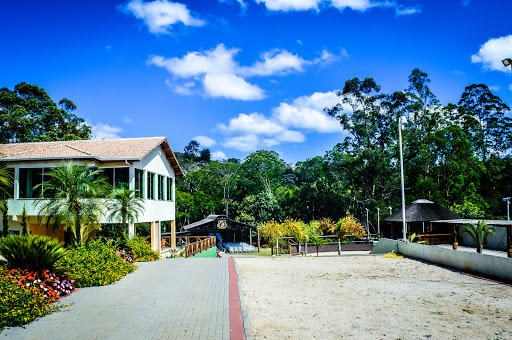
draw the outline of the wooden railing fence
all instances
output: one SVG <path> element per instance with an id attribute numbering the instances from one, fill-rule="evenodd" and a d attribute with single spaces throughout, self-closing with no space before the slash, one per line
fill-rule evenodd
<path id="1" fill-rule="evenodd" d="M 176 238 L 177 244 L 181 245 L 185 245 L 185 256 L 190 257 L 216 246 L 216 236 L 177 236 Z M 167 245 L 167 239 L 166 242 Z"/>

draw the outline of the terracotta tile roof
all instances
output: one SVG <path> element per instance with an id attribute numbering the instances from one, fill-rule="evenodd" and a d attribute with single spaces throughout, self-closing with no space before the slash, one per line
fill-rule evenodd
<path id="1" fill-rule="evenodd" d="M 96 159 L 100 161 L 125 160 L 141 160 L 153 150 L 158 147 L 161 146 L 176 174 L 177 175 L 183 175 L 175 156 L 170 147 L 165 137 L 149 137 L 145 138 L 132 138 L 105 140 L 90 140 L 68 141 L 25 143 L 0 144 L 0 159 L 4 161 L 17 161 L 47 159 L 66 159 L 87 158 Z"/>

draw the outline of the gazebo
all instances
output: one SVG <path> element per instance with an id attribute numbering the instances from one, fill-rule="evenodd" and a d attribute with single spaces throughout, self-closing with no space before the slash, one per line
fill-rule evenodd
<path id="1" fill-rule="evenodd" d="M 419 199 L 405 206 L 405 213 L 407 230 L 407 234 L 415 233 L 420 234 L 451 234 L 452 231 L 448 225 L 437 224 L 433 225 L 429 222 L 434 221 L 461 219 L 461 216 L 447 208 L 426 199 Z M 402 210 L 401 209 L 383 219 L 383 222 L 387 222 L 388 229 L 384 226 L 383 231 L 384 237 L 401 238 L 403 233 L 402 228 L 403 223 L 402 214 Z"/>

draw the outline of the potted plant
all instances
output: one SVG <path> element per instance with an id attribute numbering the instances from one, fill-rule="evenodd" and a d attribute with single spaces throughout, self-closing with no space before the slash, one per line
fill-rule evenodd
<path id="1" fill-rule="evenodd" d="M 458 249 L 458 243 L 456 226 L 454 226 L 453 229 L 453 234 L 454 238 L 453 245 L 453 249 L 456 250 Z"/>

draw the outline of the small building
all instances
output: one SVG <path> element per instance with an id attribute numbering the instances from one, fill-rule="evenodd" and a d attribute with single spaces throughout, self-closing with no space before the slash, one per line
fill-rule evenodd
<path id="1" fill-rule="evenodd" d="M 452 231 L 448 225 L 432 225 L 430 221 L 458 219 L 462 218 L 458 214 L 445 207 L 425 199 L 419 199 L 405 206 L 405 212 L 407 231 L 407 236 L 413 233 L 420 234 L 451 234 Z M 403 224 L 402 211 L 401 209 L 383 219 L 383 222 L 388 222 L 382 225 L 382 232 L 384 237 L 399 238 L 403 238 Z"/>
<path id="2" fill-rule="evenodd" d="M 65 234 L 64 229 L 50 230 L 38 217 L 39 208 L 34 205 L 39 194 L 33 189 L 46 180 L 45 173 L 68 160 L 78 164 L 84 164 L 102 169 L 105 176 L 113 187 L 125 186 L 132 190 L 136 190 L 143 199 L 145 211 L 139 216 L 138 223 L 150 222 L 151 226 L 151 241 L 153 249 L 160 251 L 161 221 L 170 221 L 173 238 L 175 246 L 175 178 L 183 175 L 176 158 L 165 137 L 151 137 L 104 140 L 90 140 L 0 144 L 0 163 L 4 164 L 12 171 L 14 182 L 12 198 L 8 200 L 9 230 L 13 235 L 21 232 L 21 214 L 24 205 L 28 214 L 28 232 L 33 235 L 50 235 L 64 242 Z M 131 223 L 128 228 L 130 237 L 136 233 L 135 224 Z M 105 215 L 99 223 L 120 223 L 120 221 L 109 221 Z"/>
<path id="3" fill-rule="evenodd" d="M 224 215 L 209 215 L 204 219 L 190 224 L 183 227 L 183 231 L 176 233 L 180 236 L 209 236 L 207 235 L 217 236 L 217 241 L 221 244 L 227 242 L 245 242 L 252 243 L 252 231 L 256 231 L 256 227 L 230 219 Z"/>

